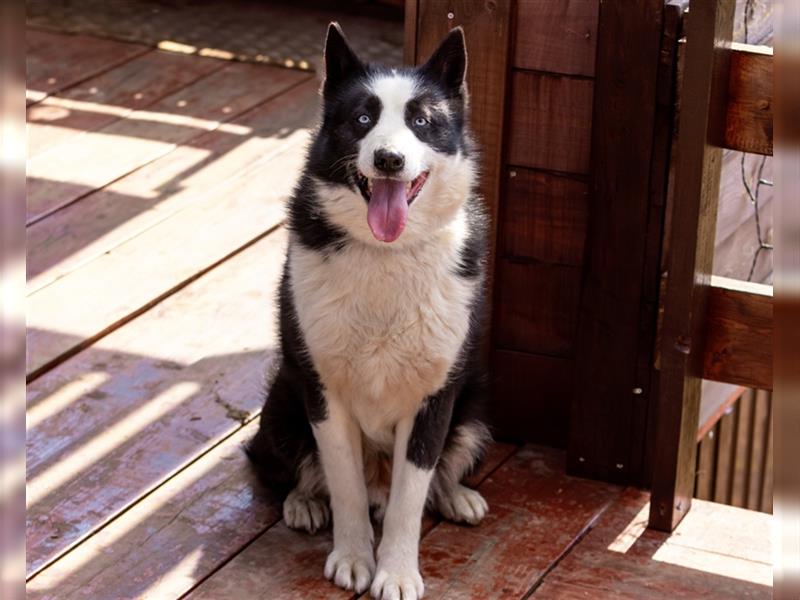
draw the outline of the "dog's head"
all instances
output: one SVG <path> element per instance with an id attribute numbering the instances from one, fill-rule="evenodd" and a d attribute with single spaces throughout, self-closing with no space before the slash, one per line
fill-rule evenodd
<path id="1" fill-rule="evenodd" d="M 310 172 L 317 181 L 322 208 L 330 221 L 356 238 L 372 244 L 395 243 L 402 245 L 421 240 L 453 221 L 474 186 L 476 176 L 470 138 L 466 128 L 467 93 L 464 79 L 467 61 L 464 37 L 461 28 L 453 29 L 426 63 L 414 69 L 395 69 L 363 63 L 351 49 L 338 25 L 334 23 L 329 26 L 325 48 L 325 78 L 323 86 L 323 120 L 310 155 Z"/>

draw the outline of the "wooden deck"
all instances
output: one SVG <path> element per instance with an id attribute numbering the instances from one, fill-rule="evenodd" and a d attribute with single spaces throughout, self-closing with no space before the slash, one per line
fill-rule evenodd
<path id="1" fill-rule="evenodd" d="M 283 204 L 292 187 L 316 113 L 318 81 L 308 72 L 168 53 L 135 44 L 33 31 L 29 31 L 28 296 L 28 591 L 30 598 L 352 598 L 322 579 L 322 567 L 331 542 L 329 531 L 312 536 L 288 530 L 281 520 L 279 500 L 254 482 L 241 448 L 256 428 L 263 375 L 276 347 L 273 297 L 284 251 Z M 770 515 L 699 501 L 672 537 L 646 530 L 647 493 L 566 476 L 562 451 L 497 444 L 473 480 L 490 503 L 490 514 L 480 526 L 467 529 L 426 516 L 420 560 L 428 598 L 552 598 L 771 597 Z"/>

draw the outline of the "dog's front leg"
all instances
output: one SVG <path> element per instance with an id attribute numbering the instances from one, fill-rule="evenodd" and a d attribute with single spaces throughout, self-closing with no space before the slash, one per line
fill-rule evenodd
<path id="1" fill-rule="evenodd" d="M 325 576 L 340 587 L 360 593 L 368 588 L 375 569 L 375 562 L 373 554 L 373 532 L 369 517 L 368 497 L 364 476 L 361 433 L 357 424 L 350 413 L 337 400 L 326 395 L 328 417 L 313 424 L 313 432 L 317 443 L 330 496 L 333 515 L 333 527 L 334 547 L 327 559 L 324 570 Z"/>
<path id="2" fill-rule="evenodd" d="M 382 600 L 414 600 L 423 597 L 424 587 L 418 564 L 419 542 L 422 516 L 435 466 L 444 445 L 452 413 L 453 397 L 451 393 L 443 393 L 428 398 L 416 417 L 401 421 L 396 425 L 390 497 L 383 523 L 383 536 L 377 552 L 378 560 L 377 571 L 371 587 L 373 597 Z"/>

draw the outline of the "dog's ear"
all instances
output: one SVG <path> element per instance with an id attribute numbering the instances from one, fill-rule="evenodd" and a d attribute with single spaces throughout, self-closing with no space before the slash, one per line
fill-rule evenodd
<path id="1" fill-rule="evenodd" d="M 365 72 L 364 64 L 360 61 L 347 42 L 341 28 L 337 22 L 331 22 L 328 28 L 324 52 L 325 72 L 324 92 L 327 93 L 351 77 Z"/>
<path id="2" fill-rule="evenodd" d="M 444 40 L 433 54 L 421 68 L 421 72 L 426 76 L 441 84 L 451 92 L 462 92 L 467 65 L 467 54 L 463 30 L 460 26 L 451 30 Z"/>

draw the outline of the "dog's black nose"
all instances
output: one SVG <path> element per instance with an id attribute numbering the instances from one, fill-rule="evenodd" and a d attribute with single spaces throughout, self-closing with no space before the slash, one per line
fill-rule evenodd
<path id="1" fill-rule="evenodd" d="M 391 174 L 398 172 L 404 168 L 404 157 L 403 155 L 393 151 L 383 149 L 375 150 L 374 157 L 374 164 L 375 168 L 384 173 Z"/>

